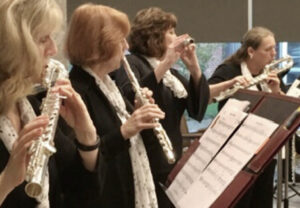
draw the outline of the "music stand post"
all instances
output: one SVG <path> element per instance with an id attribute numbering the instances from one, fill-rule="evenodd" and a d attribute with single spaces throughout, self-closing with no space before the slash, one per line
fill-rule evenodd
<path id="1" fill-rule="evenodd" d="M 293 167 L 292 165 L 291 171 L 292 169 L 292 182 L 293 183 L 289 184 L 289 187 L 295 194 L 288 197 L 291 198 L 297 195 L 298 196 L 300 197 L 300 192 L 293 186 L 296 186 L 297 185 L 296 172 L 295 173 L 296 167 L 293 171 Z M 294 148 L 296 148 L 296 135 L 298 131 L 296 131 L 296 132 L 293 136 L 292 140 L 292 151 L 291 155 L 295 160 L 290 162 L 292 163 L 291 164 L 295 163 L 296 161 L 295 162 L 296 158 L 294 157 L 293 157 L 293 153 L 296 152 L 296 149 L 293 149 Z M 295 166 L 297 165 L 295 164 L 293 165 Z"/>
<path id="2" fill-rule="evenodd" d="M 282 154 L 283 148 L 280 150 L 277 156 L 278 160 L 277 161 L 277 208 L 281 208 L 282 203 L 283 201 L 283 206 L 284 208 L 288 208 L 289 206 L 289 199 L 295 196 L 300 196 L 300 192 L 292 186 L 296 185 L 296 181 L 289 182 L 290 169 L 289 168 L 289 160 L 288 158 L 290 154 L 290 148 L 289 141 L 287 141 L 284 147 L 285 147 L 285 159 L 284 174 L 284 178 L 283 175 Z M 289 196 L 288 193 L 289 190 L 291 190 L 295 193 Z M 283 180 L 284 182 L 284 194 L 282 198 L 282 196 L 283 190 L 282 192 L 283 184 Z M 295 138 L 295 135 L 294 133 L 292 140 L 296 139 Z M 292 169 L 290 174 L 295 174 Z"/>
<path id="3" fill-rule="evenodd" d="M 282 149 L 278 152 L 277 157 L 277 208 L 281 208 L 282 196 L 282 169 L 283 171 L 282 162 Z"/>

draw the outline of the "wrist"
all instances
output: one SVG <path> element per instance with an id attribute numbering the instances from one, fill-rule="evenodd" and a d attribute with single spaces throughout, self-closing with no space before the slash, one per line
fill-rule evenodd
<path id="1" fill-rule="evenodd" d="M 198 67 L 195 68 L 197 69 L 189 70 L 190 72 L 190 74 L 194 81 L 198 81 L 201 77 L 202 73 L 200 68 Z"/>
<path id="2" fill-rule="evenodd" d="M 281 89 L 280 91 L 279 89 L 278 94 L 282 95 L 286 95 L 285 94 Z"/>
<path id="3" fill-rule="evenodd" d="M 89 146 L 87 145 L 91 145 L 95 144 L 96 141 L 98 136 L 96 132 L 96 129 L 92 129 L 91 131 L 75 131 L 76 138 L 80 143 Z"/>
<path id="4" fill-rule="evenodd" d="M 284 92 L 279 88 L 275 88 L 277 89 L 273 89 L 272 92 L 276 94 L 284 95 Z"/>
<path id="5" fill-rule="evenodd" d="M 80 142 L 76 139 L 75 140 L 75 144 L 78 149 L 82 151 L 93 151 L 97 149 L 101 144 L 101 140 L 99 136 L 97 134 L 97 137 L 96 142 L 95 140 L 93 144 L 88 143 L 90 144 L 84 144 Z"/>
<path id="6" fill-rule="evenodd" d="M 2 191 L 3 189 L 3 194 L 7 195 L 13 190 L 15 186 L 14 185 L 11 181 L 8 174 L 6 174 L 6 169 L 4 169 L 2 173 L 0 175 L 0 186 Z"/>
<path id="7" fill-rule="evenodd" d="M 124 140 L 126 140 L 130 137 L 129 136 L 125 128 L 124 123 L 120 128 L 121 135 L 123 136 Z"/>
<path id="8" fill-rule="evenodd" d="M 197 78 L 197 76 L 201 76 L 202 72 L 200 68 L 201 67 L 196 66 L 194 67 L 190 67 L 189 69 L 191 70 L 189 70 L 191 74 L 194 78 L 195 75 Z"/>

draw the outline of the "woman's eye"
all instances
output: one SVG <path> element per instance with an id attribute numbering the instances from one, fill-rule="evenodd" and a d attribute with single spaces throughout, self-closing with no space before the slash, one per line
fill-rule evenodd
<path id="1" fill-rule="evenodd" d="M 49 37 L 50 36 L 44 36 L 46 37 L 42 37 L 40 40 L 40 43 L 46 43 Z"/>

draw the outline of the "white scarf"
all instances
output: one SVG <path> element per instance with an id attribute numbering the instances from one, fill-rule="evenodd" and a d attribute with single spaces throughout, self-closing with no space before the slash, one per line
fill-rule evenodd
<path id="1" fill-rule="evenodd" d="M 0 115 L 0 137 L 9 153 L 10 151 L 11 153 L 14 142 L 18 139 L 18 135 L 11 122 L 5 115 Z M 36 117 L 35 113 L 32 108 L 31 104 L 29 102 L 25 97 L 18 102 L 18 105 L 20 112 L 21 121 L 25 124 L 32 120 Z M 48 208 L 50 207 L 49 202 L 49 172 L 47 168 L 45 175 L 45 178 L 42 190 L 42 192 L 36 199 L 39 203 L 36 208 Z"/>
<path id="2" fill-rule="evenodd" d="M 173 75 L 170 71 L 171 70 L 167 70 L 164 75 L 163 78 L 163 84 L 169 88 L 173 93 L 175 97 L 180 98 L 186 98 L 187 96 L 188 95 L 186 90 L 182 83 L 178 80 L 178 78 Z M 150 64 L 153 68 L 154 69 L 156 69 L 160 62 L 158 59 L 149 57 L 145 57 Z"/>
<path id="3" fill-rule="evenodd" d="M 249 79 L 250 80 L 254 79 L 247 66 L 246 62 L 242 62 L 241 65 L 241 71 L 242 75 Z M 266 82 L 264 81 L 260 82 L 259 84 L 261 87 L 262 91 L 267 92 L 271 92 L 271 91 Z M 246 89 L 255 90 L 253 91 L 258 91 L 258 89 L 256 85 L 254 85 Z"/>
<path id="4" fill-rule="evenodd" d="M 130 138 L 130 145 L 129 152 L 131 160 L 133 171 L 134 182 L 135 200 L 135 208 L 156 208 L 158 207 L 154 184 L 147 155 L 143 141 L 139 133 Z M 125 103 L 114 81 L 106 74 L 102 81 L 90 68 L 84 68 L 88 73 L 95 78 L 96 83 L 101 91 L 103 92 L 113 106 L 117 112 L 117 114 L 123 124 L 130 117 L 130 114 L 127 112 Z"/>

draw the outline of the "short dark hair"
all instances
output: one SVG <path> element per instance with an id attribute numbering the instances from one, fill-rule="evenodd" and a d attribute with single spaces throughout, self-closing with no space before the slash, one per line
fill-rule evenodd
<path id="1" fill-rule="evenodd" d="M 171 28 L 175 28 L 177 24 L 177 20 L 176 16 L 172 13 L 166 12 L 159 8 L 155 7 L 151 7 L 146 9 L 140 10 L 136 15 L 133 21 L 130 34 L 129 35 L 129 48 L 130 52 L 134 53 L 138 53 L 146 56 L 159 58 L 162 57 L 166 50 L 166 46 L 164 44 L 165 34 L 167 30 Z"/>

